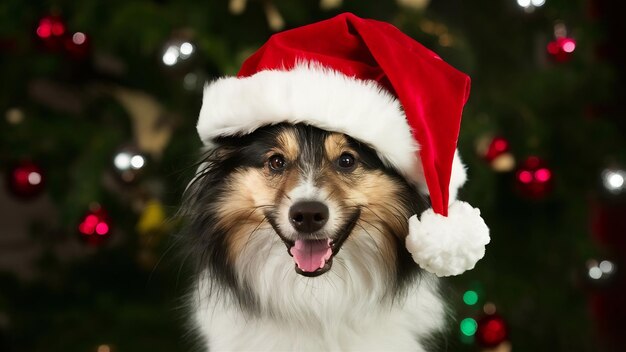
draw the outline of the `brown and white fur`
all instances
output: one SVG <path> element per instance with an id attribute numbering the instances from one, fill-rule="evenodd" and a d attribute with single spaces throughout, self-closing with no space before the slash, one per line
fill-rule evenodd
<path id="1" fill-rule="evenodd" d="M 202 338 L 204 346 L 212 351 L 235 350 L 273 351 L 388 350 L 427 351 L 426 341 L 444 325 L 445 309 L 438 292 L 438 279 L 417 267 L 404 245 L 410 215 L 421 213 L 428 205 L 426 199 L 396 171 L 385 166 L 372 149 L 344 134 L 327 132 L 308 125 L 279 124 L 263 127 L 245 136 L 219 138 L 204 160 L 198 174 L 186 191 L 183 213 L 187 218 L 188 248 L 197 265 L 197 276 L 188 302 L 194 318 L 194 328 Z M 301 271 L 292 256 L 294 241 L 329 239 L 333 255 L 316 271 Z M 290 214 L 293 206 L 303 201 L 323 203 L 329 210 L 322 228 L 309 233 L 298 231 Z"/>

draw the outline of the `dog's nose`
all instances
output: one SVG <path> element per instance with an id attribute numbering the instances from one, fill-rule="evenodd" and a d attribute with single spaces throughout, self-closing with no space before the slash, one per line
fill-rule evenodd
<path id="1" fill-rule="evenodd" d="M 319 230 L 327 223 L 329 215 L 329 209 L 325 204 L 315 201 L 303 201 L 292 205 L 289 211 L 289 218 L 292 225 L 297 231 L 307 233 L 312 233 Z"/>

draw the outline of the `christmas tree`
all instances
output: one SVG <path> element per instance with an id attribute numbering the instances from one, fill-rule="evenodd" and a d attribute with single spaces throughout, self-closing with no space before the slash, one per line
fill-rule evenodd
<path id="1" fill-rule="evenodd" d="M 472 77 L 472 93 L 464 111 L 459 148 L 469 171 L 469 181 L 459 196 L 480 208 L 493 236 L 485 257 L 472 272 L 444 281 L 445 297 L 456 311 L 446 339 L 449 351 L 620 351 L 626 349 L 622 328 L 626 319 L 626 240 L 626 145 L 623 100 L 626 80 L 622 5 L 605 0 L 534 0 L 470 1 L 452 0 L 344 1 L 338 0 L 120 1 L 36 1 L 4 0 L 0 5 L 0 141 L 0 178 L 5 187 L 0 196 L 0 351 L 172 351 L 193 349 L 194 341 L 188 331 L 183 297 L 189 288 L 190 269 L 180 250 L 176 213 L 184 188 L 193 176 L 201 145 L 195 130 L 205 81 L 236 73 L 242 62 L 275 32 L 322 20 L 347 11 L 365 17 L 388 21 Z"/>

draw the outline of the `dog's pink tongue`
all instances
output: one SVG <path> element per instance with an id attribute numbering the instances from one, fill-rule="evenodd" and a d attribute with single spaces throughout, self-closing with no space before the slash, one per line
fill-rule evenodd
<path id="1" fill-rule="evenodd" d="M 295 245 L 291 247 L 290 252 L 299 269 L 305 272 L 313 272 L 320 268 L 324 267 L 325 263 L 331 257 L 332 253 L 330 244 L 331 240 L 329 239 L 322 240 L 296 240 Z"/>

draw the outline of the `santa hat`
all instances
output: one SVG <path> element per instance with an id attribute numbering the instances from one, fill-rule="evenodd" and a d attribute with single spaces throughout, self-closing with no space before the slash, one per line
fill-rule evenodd
<path id="1" fill-rule="evenodd" d="M 344 133 L 372 147 L 383 161 L 429 195 L 432 208 L 410 218 L 406 246 L 420 267 L 439 276 L 457 275 L 472 268 L 484 256 L 485 246 L 489 241 L 489 231 L 478 210 L 467 203 L 455 200 L 458 188 L 465 182 L 466 172 L 456 152 L 462 109 L 468 97 L 470 84 L 469 77 L 448 65 L 435 54 L 387 23 L 361 18 L 346 12 L 331 19 L 276 34 L 244 63 L 237 76 L 218 79 L 205 87 L 197 129 L 204 144 L 211 148 L 216 137 L 248 134 L 260 127 L 283 122 L 309 124 L 326 130 Z"/>

